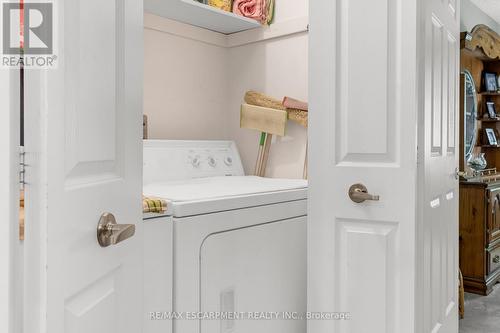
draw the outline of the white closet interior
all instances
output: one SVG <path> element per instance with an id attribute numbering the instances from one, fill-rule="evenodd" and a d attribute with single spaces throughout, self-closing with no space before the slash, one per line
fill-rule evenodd
<path id="1" fill-rule="evenodd" d="M 287 95 L 307 101 L 308 71 L 307 65 L 308 43 L 308 0 L 277 0 L 274 23 L 267 28 L 241 17 L 214 9 L 191 0 L 159 1 L 145 0 L 144 33 L 144 112 L 149 118 L 149 138 L 154 139 L 207 140 L 214 139 L 235 140 L 239 148 L 246 174 L 253 171 L 257 154 L 259 133 L 239 128 L 239 111 L 245 91 L 252 89 L 279 98 Z M 266 177 L 301 178 L 307 138 L 306 129 L 289 122 L 286 136 L 274 140 Z"/>

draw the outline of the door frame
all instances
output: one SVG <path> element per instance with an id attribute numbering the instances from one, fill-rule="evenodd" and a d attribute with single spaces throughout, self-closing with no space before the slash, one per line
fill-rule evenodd
<path id="1" fill-rule="evenodd" d="M 17 311 L 15 297 L 15 274 L 16 247 L 18 242 L 19 196 L 18 172 L 19 142 L 19 109 L 20 97 L 18 89 L 19 85 L 19 71 L 15 69 L 0 69 L 0 93 L 1 109 L 8 112 L 0 112 L 0 152 L 2 152 L 2 162 L 0 166 L 0 184 L 7 184 L 7 186 L 0 186 L 0 238 L 0 332 L 14 332 Z"/>
<path id="2" fill-rule="evenodd" d="M 48 226 L 47 219 L 47 159 L 46 132 L 47 113 L 45 92 L 49 83 L 47 79 L 47 71 L 55 69 L 30 69 L 24 71 L 24 147 L 26 168 L 25 179 L 25 239 L 22 245 L 22 266 L 19 270 L 22 277 L 18 287 L 22 292 L 22 299 L 18 316 L 18 320 L 22 328 L 18 333 L 30 332 L 37 333 L 46 333 L 44 329 L 46 320 L 47 298 L 47 275 L 46 271 L 47 259 L 47 230 Z"/>
<path id="3" fill-rule="evenodd" d="M 416 196 L 417 200 L 416 207 L 415 243 L 416 247 L 415 256 L 415 274 L 415 317 L 414 326 L 415 332 L 423 332 L 425 316 L 424 315 L 424 294 L 416 291 L 424 289 L 424 257 L 422 252 L 424 248 L 424 230 L 423 211 L 425 187 L 421 185 L 425 178 L 425 168 L 423 167 L 424 159 L 423 149 L 418 149 L 418 147 L 425 147 L 425 58 L 426 54 L 425 41 L 425 12 L 426 6 L 420 0 L 417 3 L 417 37 L 417 44 L 422 47 L 417 48 L 417 79 L 416 81 L 417 113 L 417 181 Z"/>
<path id="4" fill-rule="evenodd" d="M 423 149 L 418 149 L 418 147 L 425 147 L 425 58 L 426 54 L 425 41 L 425 12 L 426 6 L 421 1 L 417 1 L 417 44 L 422 47 L 417 48 L 417 78 L 416 80 L 417 114 L 417 182 L 416 195 L 417 201 L 416 208 L 415 243 L 416 247 L 415 256 L 416 273 L 415 280 L 415 323 L 414 327 L 416 332 L 423 332 L 424 326 L 424 298 L 423 294 L 416 291 L 424 289 L 424 257 L 422 253 L 424 246 L 424 230 L 423 211 L 425 187 L 421 185 L 425 178 L 425 170 L 422 166 L 424 159 Z"/>

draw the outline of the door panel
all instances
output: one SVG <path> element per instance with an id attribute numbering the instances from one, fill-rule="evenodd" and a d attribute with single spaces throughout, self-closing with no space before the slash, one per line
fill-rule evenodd
<path id="1" fill-rule="evenodd" d="M 93 283 L 89 286 L 67 300 L 65 306 L 65 333 L 78 333 L 83 326 L 89 331 L 97 333 L 102 333 L 113 332 L 116 320 L 119 320 L 113 315 L 109 315 L 109 309 L 115 308 L 116 296 L 116 288 L 113 273 Z"/>
<path id="2" fill-rule="evenodd" d="M 425 70 L 423 92 L 423 103 L 424 111 L 421 115 L 421 121 L 424 125 L 420 133 L 421 160 L 424 167 L 421 178 L 423 198 L 422 209 L 422 242 L 417 253 L 422 262 L 423 268 L 418 276 L 423 282 L 424 297 L 421 309 L 423 326 L 422 332 L 458 332 L 458 302 L 458 182 L 453 172 L 458 164 L 457 144 L 457 113 L 458 87 L 459 17 L 456 7 L 456 2 L 446 0 L 436 1 L 429 0 L 422 3 L 422 26 L 425 33 L 425 46 L 422 56 L 425 60 L 423 70 Z"/>
<path id="3" fill-rule="evenodd" d="M 310 182 L 308 236 L 308 312 L 350 312 L 351 321 L 308 321 L 308 329 L 313 332 L 457 332 L 456 312 L 458 241 L 458 181 L 453 177 L 456 165 L 458 68 L 458 2 L 449 0 L 425 1 L 391 0 L 374 2 L 366 0 L 310 2 Z M 364 183 L 369 193 L 380 196 L 378 201 L 352 202 L 348 195 L 350 185 Z"/>
<path id="4" fill-rule="evenodd" d="M 456 19 L 458 18 L 457 9 L 457 5 L 458 5 L 457 1 L 459 0 L 448 0 L 448 7 L 450 14 L 450 15 Z M 446 0 L 442 0 L 444 4 L 446 4 Z"/>
<path id="5" fill-rule="evenodd" d="M 459 63 L 459 56 L 457 53 L 459 46 L 457 41 L 457 37 L 452 34 L 448 33 L 446 37 L 447 39 L 446 52 L 445 59 L 448 58 L 448 66 L 447 71 L 448 79 L 446 83 L 445 94 L 447 93 L 447 110 L 446 108 L 448 118 L 447 127 L 448 125 L 447 134 L 448 132 L 447 145 L 448 148 L 447 153 L 452 155 L 456 154 L 456 145 L 458 125 L 457 119 L 458 99 L 459 98 L 457 82 L 459 82 L 459 74 L 457 71 L 457 67 Z"/>
<path id="6" fill-rule="evenodd" d="M 443 120 L 442 95 L 443 91 L 443 63 L 442 59 L 443 37 L 443 27 L 441 22 L 434 16 L 431 19 L 431 34 L 432 56 L 431 62 L 432 88 L 432 107 L 431 112 L 432 126 L 431 130 L 432 146 L 432 153 L 436 155 L 442 155 L 443 125 L 442 127 Z"/>
<path id="7" fill-rule="evenodd" d="M 136 333 L 142 331 L 143 316 L 142 301 L 142 207 L 141 203 L 142 181 L 142 55 L 143 17 L 142 2 L 133 0 L 67 0 L 55 2 L 54 11 L 58 39 L 57 68 L 27 73 L 31 88 L 38 81 L 41 96 L 38 103 L 29 103 L 42 109 L 26 111 L 42 114 L 43 176 L 47 191 L 40 206 L 45 207 L 43 218 L 46 222 L 46 252 L 42 257 L 46 264 L 46 292 L 47 297 L 46 322 L 40 329 L 51 333 L 96 332 Z M 107 211 L 115 215 L 118 224 L 135 224 L 135 235 L 118 244 L 103 248 L 97 242 L 97 224 L 101 215 Z"/>
<path id="8" fill-rule="evenodd" d="M 488 243 L 492 242 L 500 236 L 500 189 L 497 189 L 488 191 L 489 198 L 487 211 L 488 215 Z"/>
<path id="9" fill-rule="evenodd" d="M 119 126 L 122 120 L 118 111 L 123 108 L 124 80 L 123 46 L 124 2 L 110 0 L 104 1 L 93 0 L 80 2 L 74 6 L 66 7 L 65 16 L 71 22 L 63 34 L 66 47 L 65 70 L 66 91 L 65 102 L 66 110 L 65 125 L 68 130 L 65 135 L 66 171 L 67 176 L 66 183 L 69 187 L 96 181 L 112 180 L 121 177 L 120 172 L 123 168 L 123 148 L 116 145 L 125 143 L 118 137 L 123 126 Z"/>
<path id="10" fill-rule="evenodd" d="M 269 333 L 303 333 L 307 330 L 305 318 L 291 320 L 284 316 L 294 313 L 306 313 L 306 240 L 304 236 L 306 232 L 306 217 L 301 217 L 277 222 L 214 234 L 207 237 L 200 248 L 200 310 L 205 313 L 218 312 L 235 313 L 233 312 L 276 311 L 283 314 L 272 320 L 257 320 L 245 318 L 200 321 L 200 333 L 252 333 L 256 332 Z"/>
<path id="11" fill-rule="evenodd" d="M 416 121 L 417 117 L 415 88 L 416 72 L 416 2 L 404 0 L 371 1 L 363 0 L 310 2 L 310 123 L 310 164 L 311 168 L 310 183 L 308 237 L 308 263 L 309 267 L 308 292 L 309 312 L 350 312 L 351 320 L 309 320 L 308 330 L 312 332 L 411 332 L 413 328 L 414 236 L 416 202 Z M 365 184 L 371 194 L 380 195 L 380 201 L 352 202 L 348 195 L 350 186 L 357 183 Z"/>
<path id="12" fill-rule="evenodd" d="M 368 163 L 375 161 L 386 163 L 395 162 L 395 143 L 396 135 L 393 121 L 396 116 L 395 102 L 397 71 L 397 59 L 398 55 L 393 37 L 396 14 L 395 10 L 396 0 L 369 2 L 362 0 L 342 0 L 337 2 L 338 18 L 340 27 L 337 33 L 339 46 L 337 62 L 338 73 L 336 85 L 337 89 L 336 108 L 336 142 L 337 163 L 347 162 Z M 370 29 L 366 29 L 360 22 L 366 19 L 366 12 L 370 12 L 379 19 L 369 21 Z M 378 84 L 369 84 L 375 80 Z M 368 98 L 359 98 L 362 96 L 371 96 Z M 368 57 L 367 50 L 371 50 Z"/>
<path id="13" fill-rule="evenodd" d="M 337 251 L 339 258 L 339 281 L 337 293 L 338 298 L 337 309 L 348 309 L 352 318 L 362 318 L 381 332 L 395 332 L 395 318 L 388 319 L 396 310 L 396 302 L 394 289 L 397 273 L 396 253 L 398 237 L 397 232 L 398 223 L 379 221 L 355 221 L 344 220 L 338 219 L 337 224 Z M 354 320 L 345 322 L 339 332 L 365 332 L 366 324 L 361 321 Z"/>

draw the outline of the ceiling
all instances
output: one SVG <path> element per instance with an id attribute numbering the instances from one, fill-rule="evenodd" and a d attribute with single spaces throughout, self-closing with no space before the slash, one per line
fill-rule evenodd
<path id="1" fill-rule="evenodd" d="M 492 18 L 500 24 L 500 0 L 472 0 L 470 1 L 474 4 L 484 12 L 486 13 Z"/>

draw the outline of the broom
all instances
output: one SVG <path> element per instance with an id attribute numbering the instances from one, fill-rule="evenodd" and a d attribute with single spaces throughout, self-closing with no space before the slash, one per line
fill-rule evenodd
<path id="1" fill-rule="evenodd" d="M 244 99 L 247 104 L 285 111 L 287 111 L 289 119 L 302 126 L 308 128 L 308 112 L 303 108 L 307 108 L 306 103 L 295 100 L 289 98 L 285 98 L 283 102 L 263 94 L 255 91 L 248 91 L 245 95 Z M 259 176 L 264 176 L 267 164 L 272 138 L 272 134 L 267 134 L 264 132 L 261 133 L 261 139 L 259 143 L 259 151 L 257 159 L 255 174 Z M 308 154 L 306 147 L 306 152 L 304 164 L 303 178 L 307 180 L 307 162 Z M 295 108 L 288 108 L 282 104 L 288 104 L 284 102 L 292 101 L 291 105 L 295 106 Z"/>

